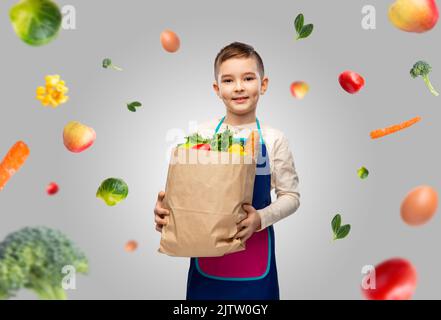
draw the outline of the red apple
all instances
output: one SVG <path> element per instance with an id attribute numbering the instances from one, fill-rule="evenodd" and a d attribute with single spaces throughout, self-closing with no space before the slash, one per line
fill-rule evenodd
<path id="1" fill-rule="evenodd" d="M 72 152 L 77 153 L 81 152 L 90 147 L 94 142 L 96 138 L 96 134 L 93 128 L 87 126 L 80 123 L 76 121 L 71 121 L 64 127 L 63 136 L 63 140 L 64 144 L 68 150 Z"/>
<path id="2" fill-rule="evenodd" d="M 309 86 L 306 82 L 300 81 L 296 81 L 291 84 L 290 89 L 292 96 L 299 99 L 303 99 L 306 94 L 309 90 Z"/>

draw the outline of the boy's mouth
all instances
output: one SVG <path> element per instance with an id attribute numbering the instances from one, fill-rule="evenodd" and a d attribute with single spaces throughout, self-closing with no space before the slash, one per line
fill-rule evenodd
<path id="1" fill-rule="evenodd" d="M 245 97 L 238 97 L 231 99 L 237 103 L 245 103 L 243 102 L 247 101 L 248 97 L 244 96 Z"/>

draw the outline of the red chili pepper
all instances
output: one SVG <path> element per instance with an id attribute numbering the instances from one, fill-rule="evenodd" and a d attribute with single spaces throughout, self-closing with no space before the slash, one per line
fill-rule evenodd
<path id="1" fill-rule="evenodd" d="M 210 144 L 198 144 L 194 146 L 193 145 L 192 149 L 205 150 L 206 150 L 210 151 L 211 149 L 211 148 Z"/>
<path id="2" fill-rule="evenodd" d="M 339 77 L 339 82 L 343 89 L 349 93 L 353 94 L 358 92 L 364 85 L 365 82 L 363 77 L 357 73 L 356 73 L 352 71 L 346 71 L 342 73 L 341 73 Z"/>
<path id="3" fill-rule="evenodd" d="M 370 300 L 410 300 L 416 288 L 417 280 L 417 275 L 416 270 L 410 262 L 401 258 L 395 258 L 383 262 L 375 267 L 375 274 L 368 274 L 366 277 L 375 279 L 375 288 L 369 287 L 366 288 L 362 287 L 363 296 Z"/>

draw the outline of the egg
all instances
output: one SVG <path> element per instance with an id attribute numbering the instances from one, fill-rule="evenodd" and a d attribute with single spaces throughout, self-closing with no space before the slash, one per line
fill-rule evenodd
<path id="1" fill-rule="evenodd" d="M 180 45 L 180 40 L 176 33 L 170 30 L 166 29 L 161 33 L 160 38 L 161 43 L 163 48 L 168 52 L 173 53 L 177 51 L 179 49 Z"/>
<path id="2" fill-rule="evenodd" d="M 138 243 L 136 241 L 132 240 L 131 240 L 127 242 L 125 246 L 125 250 L 128 252 L 132 252 L 136 250 L 138 246 Z"/>
<path id="3" fill-rule="evenodd" d="M 416 226 L 424 224 L 428 222 L 434 215 L 436 211 L 438 203 L 438 199 L 437 192 L 432 187 L 423 185 L 424 186 L 419 186 L 411 190 L 405 197 L 401 204 L 401 216 L 404 222 L 412 226 Z"/>

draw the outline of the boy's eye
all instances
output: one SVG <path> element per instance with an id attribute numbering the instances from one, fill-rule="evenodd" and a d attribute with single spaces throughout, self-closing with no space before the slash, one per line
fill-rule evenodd
<path id="1" fill-rule="evenodd" d="M 223 81 L 224 83 L 228 83 L 232 81 L 231 79 L 224 79 Z"/>
<path id="2" fill-rule="evenodd" d="M 250 81 L 256 79 L 253 77 L 246 77 L 245 80 Z"/>

